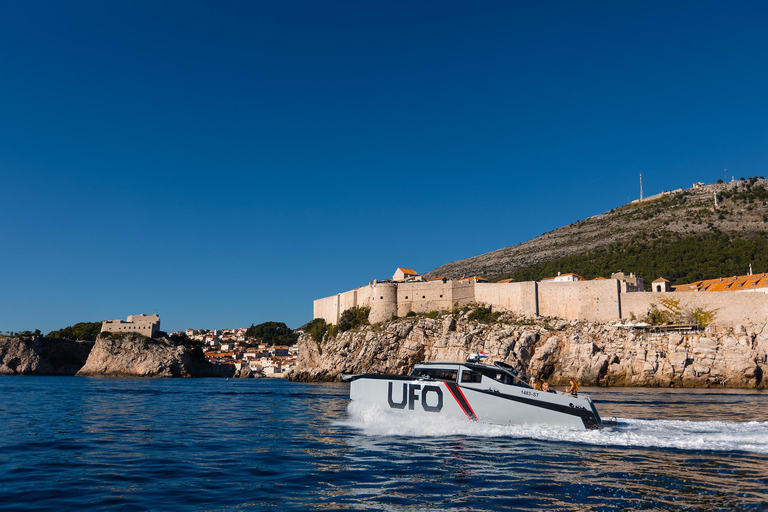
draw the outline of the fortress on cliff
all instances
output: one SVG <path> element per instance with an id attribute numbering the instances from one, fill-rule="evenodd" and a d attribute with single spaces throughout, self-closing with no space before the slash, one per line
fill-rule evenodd
<path id="1" fill-rule="evenodd" d="M 137 332 L 143 335 L 151 338 L 156 336 L 160 327 L 160 320 L 157 314 L 146 315 L 145 313 L 140 315 L 132 315 L 127 317 L 127 321 L 121 320 L 107 320 L 102 322 L 102 327 L 100 332 Z"/>
<path id="2" fill-rule="evenodd" d="M 490 283 L 479 277 L 456 279 L 425 279 L 411 269 L 398 268 L 391 280 L 372 281 L 367 285 L 335 295 L 315 300 L 313 319 L 322 318 L 330 324 L 338 324 L 341 314 L 346 310 L 357 307 L 370 307 L 369 321 L 373 323 L 387 321 L 394 317 L 402 317 L 410 312 L 421 313 L 436 311 L 449 311 L 454 308 L 474 305 L 490 307 L 495 311 L 506 311 L 529 317 L 540 316 L 582 321 L 607 322 L 646 319 L 653 308 L 658 307 L 663 297 L 674 298 L 681 309 L 690 311 L 700 309 L 714 312 L 714 325 L 723 327 L 748 326 L 762 326 L 768 323 L 768 294 L 725 291 L 715 291 L 703 293 L 682 293 L 673 291 L 667 280 L 659 279 L 653 282 L 653 292 L 644 292 L 642 280 L 631 274 L 616 273 L 609 279 L 584 280 L 571 273 L 540 281 Z"/>

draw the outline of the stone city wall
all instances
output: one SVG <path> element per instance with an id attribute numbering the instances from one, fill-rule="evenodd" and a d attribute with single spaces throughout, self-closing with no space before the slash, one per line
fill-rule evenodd
<path id="1" fill-rule="evenodd" d="M 610 279 L 597 281 L 555 282 L 542 282 L 538 283 L 539 316 L 554 317 L 570 320 L 605 322 L 620 319 L 619 284 L 618 280 Z"/>
<path id="2" fill-rule="evenodd" d="M 479 303 L 491 306 L 496 309 L 500 309 L 528 316 L 534 316 L 538 314 L 538 283 L 530 281 L 528 282 L 498 283 L 477 283 L 475 287 L 475 299 Z"/>
<path id="3" fill-rule="evenodd" d="M 738 325 L 751 326 L 765 325 L 768 321 L 768 294 L 763 293 L 731 292 L 640 292 L 621 294 L 621 305 L 622 319 L 631 319 L 644 320 L 655 304 L 659 310 L 667 310 L 661 305 L 660 298 L 671 298 L 677 300 L 684 312 L 689 312 L 698 308 L 709 311 L 715 310 L 714 325 L 726 327 L 734 327 Z"/>
<path id="4" fill-rule="evenodd" d="M 372 323 L 388 321 L 394 316 L 403 317 L 410 312 L 423 313 L 434 311 L 444 311 L 476 303 L 527 316 L 553 317 L 568 320 L 607 322 L 632 319 L 641 320 L 646 319 L 654 304 L 659 305 L 659 297 L 671 297 L 680 301 L 680 305 L 686 312 L 698 308 L 715 311 L 714 325 L 726 327 L 741 325 L 765 325 L 768 320 L 768 293 L 716 292 L 683 293 L 621 292 L 620 281 L 613 279 L 595 281 L 561 282 L 479 283 L 472 281 L 440 281 L 404 283 L 374 282 L 366 286 L 314 301 L 314 318 L 324 318 L 328 323 L 337 324 L 343 311 L 355 307 L 371 307 L 369 319 Z"/>

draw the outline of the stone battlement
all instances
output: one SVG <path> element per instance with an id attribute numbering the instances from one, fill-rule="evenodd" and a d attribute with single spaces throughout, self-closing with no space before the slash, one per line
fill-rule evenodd
<path id="1" fill-rule="evenodd" d="M 689 293 L 628 291 L 625 283 L 618 279 L 565 282 L 532 282 L 488 283 L 477 280 L 454 280 L 440 279 L 433 281 L 401 282 L 385 282 L 373 281 L 366 286 L 314 301 L 314 318 L 323 318 L 326 322 L 337 325 L 343 312 L 354 307 L 371 307 L 369 322 L 374 323 L 390 320 L 393 316 L 402 317 L 410 312 L 423 313 L 434 311 L 445 311 L 474 304 L 488 306 L 498 311 L 506 311 L 530 317 L 539 316 L 591 322 L 608 322 L 645 319 L 654 307 L 660 307 L 660 299 L 666 297 L 678 300 L 681 308 L 692 311 L 698 309 L 714 311 L 714 324 L 722 327 L 765 325 L 768 314 L 768 294 L 727 292 Z"/>
<path id="2" fill-rule="evenodd" d="M 160 324 L 160 320 L 157 314 L 148 315 L 143 314 L 141 315 L 134 315 L 128 316 L 127 321 L 119 320 L 111 320 L 103 321 L 102 325 L 101 332 L 137 332 L 148 337 L 154 337 L 159 332 Z"/>

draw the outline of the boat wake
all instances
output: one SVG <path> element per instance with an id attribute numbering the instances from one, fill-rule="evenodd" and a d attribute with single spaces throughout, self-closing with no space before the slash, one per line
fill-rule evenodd
<path id="1" fill-rule="evenodd" d="M 498 425 L 422 414 L 407 415 L 370 405 L 351 402 L 349 406 L 349 416 L 341 425 L 358 430 L 370 436 L 429 437 L 464 436 L 469 437 L 504 437 L 608 446 L 640 448 L 660 448 L 703 451 L 733 451 L 768 454 L 768 422 L 685 421 L 675 420 L 646 420 L 626 418 L 616 418 L 617 426 L 609 429 L 586 431 L 536 425 Z"/>

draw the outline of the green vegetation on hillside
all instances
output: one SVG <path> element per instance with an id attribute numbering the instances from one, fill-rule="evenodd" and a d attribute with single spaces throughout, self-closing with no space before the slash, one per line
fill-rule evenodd
<path id="1" fill-rule="evenodd" d="M 722 232 L 714 232 L 707 235 L 672 238 L 662 237 L 642 242 L 636 240 L 630 243 L 615 243 L 606 247 L 580 254 L 568 256 L 520 269 L 509 276 L 502 276 L 498 278 L 511 277 L 518 281 L 530 281 L 555 276 L 560 272 L 573 272 L 586 278 L 609 277 L 611 273 L 619 271 L 633 272 L 644 280 L 646 290 L 650 290 L 651 281 L 663 276 L 674 284 L 683 284 L 705 279 L 748 274 L 750 262 L 754 273 L 768 272 L 768 240 L 765 233 L 749 238 L 732 237 Z"/>
<path id="2" fill-rule="evenodd" d="M 257 325 L 253 325 L 247 329 L 246 336 L 258 339 L 260 342 L 277 345 L 294 345 L 298 339 L 298 335 L 283 322 L 277 322 L 269 321 Z"/>
<path id="3" fill-rule="evenodd" d="M 370 311 L 370 307 L 354 307 L 343 312 L 339 320 L 338 328 L 340 333 L 369 323 L 368 318 Z"/>
<path id="4" fill-rule="evenodd" d="M 101 330 L 102 322 L 81 322 L 56 331 L 52 331 L 47 334 L 46 338 L 57 339 L 80 340 L 95 341 Z"/>

